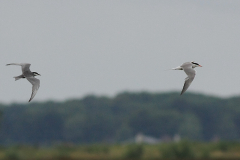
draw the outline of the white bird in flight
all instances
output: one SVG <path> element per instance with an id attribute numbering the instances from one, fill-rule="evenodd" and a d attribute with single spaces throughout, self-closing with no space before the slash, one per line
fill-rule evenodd
<path id="1" fill-rule="evenodd" d="M 196 71 L 193 69 L 196 67 L 203 67 L 197 63 L 196 63 L 192 61 L 193 62 L 186 62 L 182 64 L 182 65 L 175 68 L 172 68 L 172 70 L 184 70 L 184 71 L 187 75 L 188 77 L 185 78 L 185 82 L 182 90 L 181 95 L 186 91 L 192 82 L 196 74 Z"/>
<path id="2" fill-rule="evenodd" d="M 36 72 L 31 72 L 30 69 L 30 65 L 32 64 L 24 63 L 9 63 L 11 64 L 7 64 L 7 66 L 10 65 L 18 65 L 22 67 L 22 74 L 13 78 L 15 78 L 15 81 L 20 79 L 22 78 L 26 78 L 32 85 L 32 93 L 30 98 L 28 102 L 29 102 L 33 99 L 37 92 L 40 86 L 40 80 L 36 78 L 34 77 L 38 75 L 41 75 Z"/>

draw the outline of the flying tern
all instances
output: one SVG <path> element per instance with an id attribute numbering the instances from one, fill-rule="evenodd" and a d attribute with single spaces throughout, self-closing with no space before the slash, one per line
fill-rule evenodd
<path id="1" fill-rule="evenodd" d="M 186 62 L 182 64 L 182 65 L 175 68 L 172 68 L 172 70 L 184 70 L 184 71 L 187 75 L 188 77 L 185 78 L 185 82 L 182 90 L 180 95 L 182 95 L 188 88 L 192 82 L 196 74 L 196 71 L 193 69 L 196 67 L 203 67 L 197 63 L 192 61 L 193 62 Z"/>
<path id="2" fill-rule="evenodd" d="M 17 65 L 21 66 L 22 70 L 22 74 L 18 76 L 12 78 L 15 78 L 15 81 L 20 79 L 22 78 L 26 78 L 32 85 L 32 93 L 30 98 L 28 102 L 29 102 L 33 99 L 37 92 L 40 86 L 40 80 L 36 78 L 34 77 L 38 75 L 41 75 L 36 72 L 31 72 L 30 69 L 30 65 L 32 64 L 24 63 L 9 63 L 11 64 L 7 64 L 7 66 L 10 65 Z"/>

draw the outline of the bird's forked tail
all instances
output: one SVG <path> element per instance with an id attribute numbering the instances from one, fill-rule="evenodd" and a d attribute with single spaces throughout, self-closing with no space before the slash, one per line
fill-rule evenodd
<path id="1" fill-rule="evenodd" d="M 22 75 L 18 76 L 12 78 L 15 78 L 15 82 L 16 81 L 22 78 L 26 78 Z"/>

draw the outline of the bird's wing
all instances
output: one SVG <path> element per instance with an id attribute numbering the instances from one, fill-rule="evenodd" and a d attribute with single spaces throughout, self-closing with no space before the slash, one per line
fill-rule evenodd
<path id="1" fill-rule="evenodd" d="M 26 63 L 11 63 L 6 65 L 18 65 L 22 67 L 22 72 L 24 73 L 26 71 L 30 71 L 30 65 L 32 64 Z"/>
<path id="2" fill-rule="evenodd" d="M 32 92 L 31 96 L 29 100 L 29 102 L 33 99 L 37 92 L 40 86 L 40 80 L 36 78 L 32 77 L 28 77 L 27 79 L 32 85 Z"/>
<path id="3" fill-rule="evenodd" d="M 192 82 L 195 76 L 196 72 L 192 67 L 192 64 L 184 64 L 186 65 L 182 65 L 184 71 L 187 75 L 188 77 L 185 78 L 185 82 L 182 90 L 181 95 L 186 91 Z"/>

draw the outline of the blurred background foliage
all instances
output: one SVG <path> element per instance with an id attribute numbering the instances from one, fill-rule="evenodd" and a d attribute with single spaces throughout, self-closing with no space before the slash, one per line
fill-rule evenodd
<path id="1" fill-rule="evenodd" d="M 199 141 L 225 140 L 230 141 L 240 139 L 240 97 L 223 98 L 193 93 L 187 93 L 181 96 L 177 93 L 173 92 L 169 93 L 156 93 L 140 92 L 138 93 L 124 92 L 113 97 L 109 97 L 89 95 L 81 99 L 73 99 L 62 102 L 47 101 L 47 102 L 33 102 L 25 104 L 18 104 L 0 105 L 1 111 L 0 143 L 4 145 L 20 144 L 49 145 L 61 143 L 86 144 L 97 143 L 118 143 L 126 141 L 132 138 L 139 133 L 161 139 L 163 137 L 174 137 L 177 133 L 183 139 Z"/>

